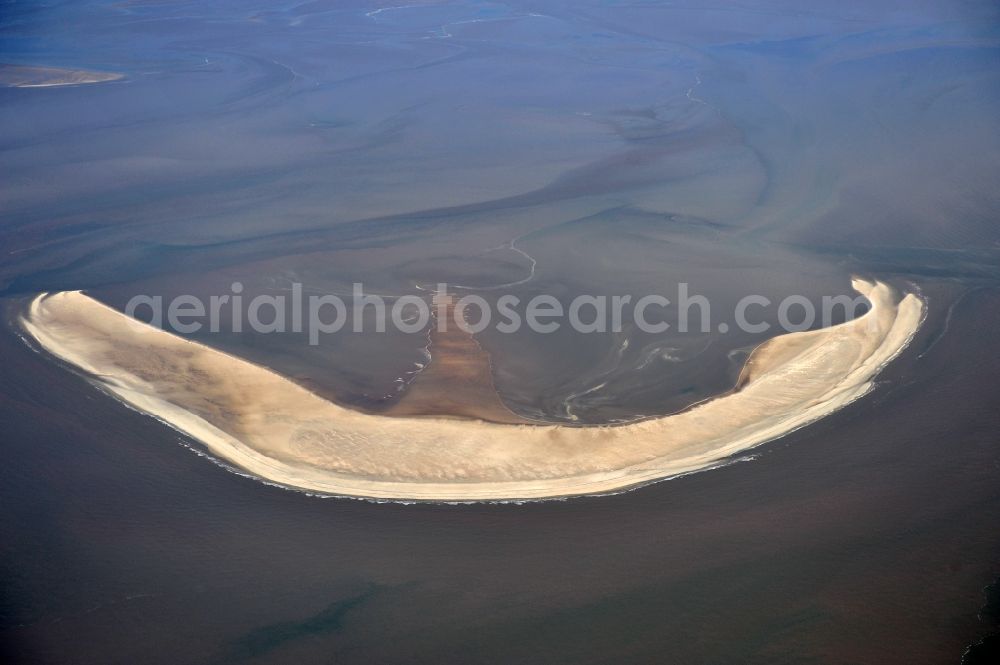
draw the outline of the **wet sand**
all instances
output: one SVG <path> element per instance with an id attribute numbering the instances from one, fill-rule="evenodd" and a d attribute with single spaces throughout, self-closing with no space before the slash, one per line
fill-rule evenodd
<path id="1" fill-rule="evenodd" d="M 398 500 L 461 501 L 539 499 L 610 492 L 715 466 L 721 460 L 792 431 L 845 406 L 871 390 L 873 377 L 908 344 L 923 319 L 923 302 L 912 293 L 900 298 L 887 284 L 854 279 L 854 287 L 871 301 L 871 310 L 855 320 L 820 330 L 778 336 L 759 347 L 747 362 L 752 370 L 739 389 L 671 416 L 615 427 L 522 426 L 440 418 L 389 418 L 360 413 L 331 403 L 272 371 L 140 323 L 77 291 L 37 297 L 22 325 L 49 352 L 93 377 L 101 386 L 135 408 L 152 415 L 203 443 L 212 453 L 268 481 L 327 494 Z"/>
<path id="2" fill-rule="evenodd" d="M 431 310 L 433 319 L 426 348 L 427 360 L 417 368 L 401 399 L 384 413 L 390 416 L 418 416 L 434 415 L 477 419 L 496 423 L 527 424 L 531 421 L 518 416 L 504 404 L 494 384 L 490 355 L 482 348 L 472 333 L 455 324 L 455 299 L 450 296 L 443 297 L 438 307 L 438 296 L 434 297 L 435 306 Z M 437 324 L 442 316 L 445 321 L 444 325 Z"/>

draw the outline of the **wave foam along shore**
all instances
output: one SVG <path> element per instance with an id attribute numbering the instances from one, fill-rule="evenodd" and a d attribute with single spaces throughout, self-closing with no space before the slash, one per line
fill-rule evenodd
<path id="1" fill-rule="evenodd" d="M 781 436 L 843 407 L 870 390 L 874 376 L 909 343 L 922 321 L 924 304 L 915 294 L 898 295 L 885 283 L 854 279 L 853 286 L 870 300 L 872 309 L 857 319 L 824 329 L 778 336 L 760 345 L 748 359 L 741 388 L 677 414 L 620 426 L 574 427 L 503 424 L 440 418 L 402 418 L 363 414 L 329 402 L 271 370 L 143 324 L 77 291 L 37 296 L 21 324 L 47 352 L 90 375 L 91 380 L 136 409 L 148 413 L 202 443 L 213 454 L 267 481 L 324 494 L 394 500 L 459 501 L 526 500 L 612 492 L 717 465 L 720 460 Z"/>

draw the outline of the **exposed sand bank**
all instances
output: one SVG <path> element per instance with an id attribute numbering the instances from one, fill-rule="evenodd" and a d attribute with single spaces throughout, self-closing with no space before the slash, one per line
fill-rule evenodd
<path id="1" fill-rule="evenodd" d="M 542 498 L 608 492 L 712 466 L 724 458 L 780 436 L 839 409 L 867 392 L 880 368 L 906 346 L 922 320 L 923 302 L 911 293 L 899 299 L 888 285 L 855 279 L 854 286 L 871 300 L 871 310 L 858 319 L 822 330 L 779 336 L 760 346 L 749 359 L 742 388 L 675 415 L 614 427 L 525 426 L 439 418 L 398 418 L 364 414 L 332 404 L 270 370 L 142 324 L 76 291 L 37 297 L 22 325 L 47 351 L 93 376 L 93 380 L 132 406 L 157 417 L 201 442 L 214 454 L 262 478 L 282 484 L 329 494 L 388 499 L 459 501 Z"/>
<path id="2" fill-rule="evenodd" d="M 13 65 L 0 63 L 0 86 L 29 88 L 34 87 L 48 87 L 87 84 L 123 79 L 123 75 L 118 73 L 68 69 L 52 67 L 17 65 Z"/>

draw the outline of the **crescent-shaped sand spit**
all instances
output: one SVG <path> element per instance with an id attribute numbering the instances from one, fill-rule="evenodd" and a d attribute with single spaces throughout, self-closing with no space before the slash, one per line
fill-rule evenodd
<path id="1" fill-rule="evenodd" d="M 453 501 L 538 499 L 610 492 L 710 467 L 726 457 L 781 436 L 842 407 L 869 391 L 877 372 L 906 346 L 923 320 L 923 301 L 911 293 L 901 298 L 885 283 L 854 279 L 854 287 L 871 301 L 871 310 L 857 319 L 822 330 L 782 335 L 759 346 L 749 359 L 740 388 L 677 414 L 626 425 L 591 427 L 513 425 L 443 418 L 396 418 L 361 413 L 333 404 L 268 369 L 143 324 L 77 291 L 36 297 L 22 325 L 49 352 L 92 376 L 92 380 L 138 410 L 149 413 L 203 443 L 212 453 L 268 481 L 327 494 L 379 499 Z"/>

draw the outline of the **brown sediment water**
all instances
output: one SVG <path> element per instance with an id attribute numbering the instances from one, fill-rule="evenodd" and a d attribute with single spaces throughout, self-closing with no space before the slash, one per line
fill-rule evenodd
<path id="1" fill-rule="evenodd" d="M 447 416 L 479 419 L 496 423 L 525 424 L 532 422 L 515 414 L 501 400 L 494 384 L 490 356 L 482 347 L 467 326 L 460 325 L 456 315 L 456 300 L 452 295 L 434 295 L 432 313 L 432 320 L 427 348 L 428 360 L 408 384 L 404 394 L 385 415 L 392 416 Z M 459 313 L 464 322 L 464 311 Z"/>

